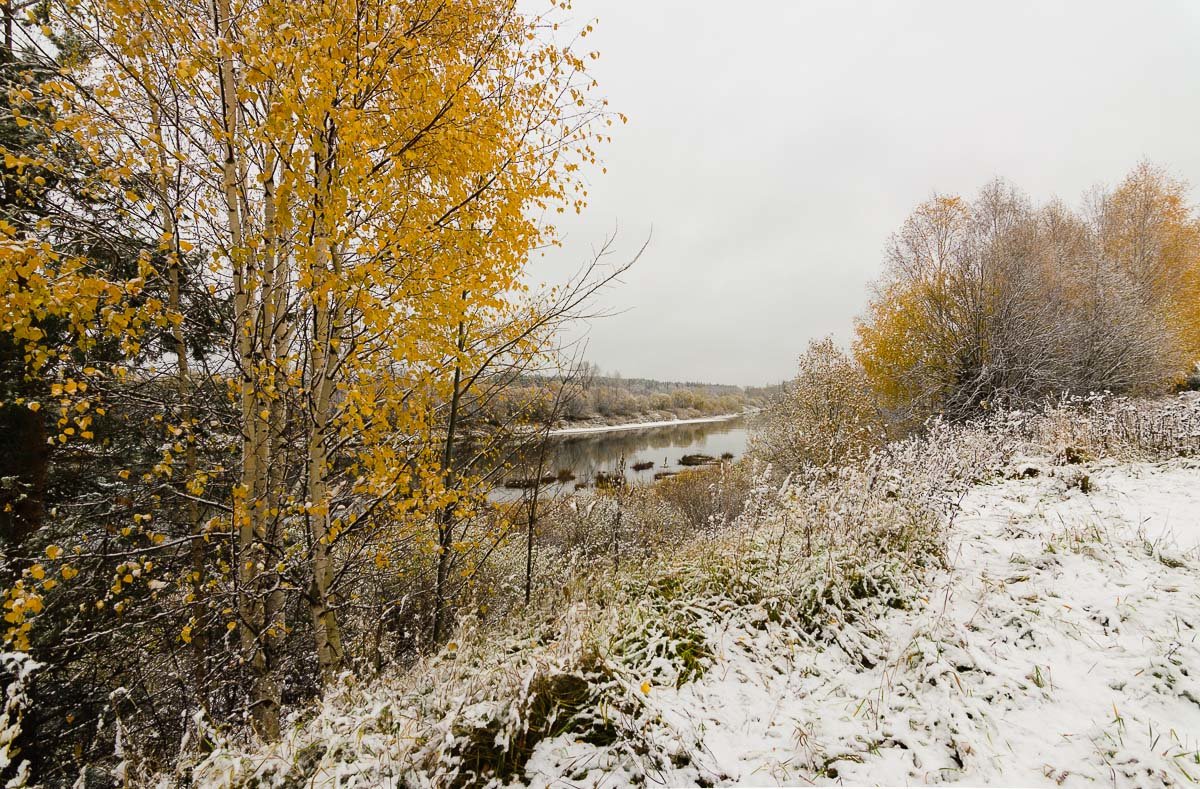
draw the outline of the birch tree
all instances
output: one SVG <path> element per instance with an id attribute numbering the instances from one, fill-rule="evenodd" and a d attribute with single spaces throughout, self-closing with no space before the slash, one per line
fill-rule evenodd
<path id="1" fill-rule="evenodd" d="M 111 669 L 112 684 L 136 687 L 142 715 L 164 694 L 185 695 L 215 718 L 245 716 L 260 738 L 277 738 L 285 688 L 310 693 L 361 666 L 362 577 L 406 572 L 397 553 L 440 557 L 444 577 L 465 545 L 447 523 L 470 515 L 483 490 L 446 472 L 455 438 L 443 417 L 498 358 L 539 355 L 549 335 L 601 279 L 562 295 L 531 292 L 523 278 L 530 255 L 557 241 L 552 224 L 557 212 L 582 210 L 587 198 L 582 173 L 613 119 L 591 92 L 582 45 L 590 24 L 565 44 L 554 31 L 568 6 L 560 1 L 535 14 L 508 0 L 292 3 L 279 0 L 64 0 L 48 4 L 47 29 L 29 38 L 48 53 L 82 52 L 36 100 L 95 172 L 91 184 L 145 243 L 125 278 L 84 277 L 87 262 L 15 230 L 3 262 L 6 287 L 38 293 L 0 327 L 28 344 L 31 369 L 47 370 L 68 352 L 36 335 L 37 310 L 80 323 L 80 343 L 94 342 L 97 322 L 125 354 L 111 420 L 145 420 L 143 434 L 120 439 L 154 454 L 153 460 L 104 480 L 119 503 L 9 590 L 10 644 L 25 648 L 42 601 L 32 587 L 53 571 L 63 602 L 98 593 L 84 608 L 137 623 L 138 636 L 170 627 L 166 648 Z M 79 437 L 83 381 L 57 374 L 69 431 Z M 186 690 L 153 663 L 174 658 L 176 648 L 190 648 L 195 680 Z M 114 643 L 119 626 L 73 623 L 80 642 Z M 37 258 L 46 278 L 29 280 L 22 257 Z M 428 578 L 403 577 L 414 593 L 427 594 Z"/>

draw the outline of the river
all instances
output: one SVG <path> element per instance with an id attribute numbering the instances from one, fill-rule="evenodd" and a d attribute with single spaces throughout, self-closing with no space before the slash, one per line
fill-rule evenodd
<path id="1" fill-rule="evenodd" d="M 679 462 L 686 455 L 706 455 L 716 459 L 726 455 L 734 459 L 740 458 L 746 450 L 748 432 L 745 416 L 736 416 L 717 421 L 671 424 L 635 428 L 623 425 L 619 430 L 560 434 L 551 438 L 543 473 L 563 479 L 542 488 L 553 494 L 574 490 L 578 486 L 594 486 L 598 476 L 615 474 L 623 458 L 626 478 L 630 483 L 647 484 L 663 473 L 677 473 L 687 467 Z M 507 488 L 501 483 L 488 497 L 494 501 L 512 501 L 524 495 L 520 489 Z M 510 480 L 520 475 L 514 473 Z"/>

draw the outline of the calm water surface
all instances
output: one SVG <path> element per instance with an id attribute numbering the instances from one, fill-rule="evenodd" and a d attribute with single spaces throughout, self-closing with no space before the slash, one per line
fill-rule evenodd
<path id="1" fill-rule="evenodd" d="M 723 453 L 731 453 L 736 460 L 745 453 L 748 433 L 745 417 L 740 416 L 717 422 L 709 422 L 558 436 L 553 438 L 547 454 L 544 473 L 553 474 L 568 470 L 576 478 L 566 483 L 548 485 L 543 488 L 553 493 L 572 490 L 579 484 L 594 485 L 597 475 L 615 473 L 623 457 L 626 477 L 631 483 L 653 483 L 655 474 L 682 471 L 685 467 L 678 462 L 686 454 L 704 454 L 719 458 Z M 498 501 L 518 499 L 523 495 L 523 491 L 497 487 L 489 498 Z M 652 462 L 652 467 L 639 471 L 634 470 L 633 465 Z M 521 477 L 515 469 L 510 478 Z"/>

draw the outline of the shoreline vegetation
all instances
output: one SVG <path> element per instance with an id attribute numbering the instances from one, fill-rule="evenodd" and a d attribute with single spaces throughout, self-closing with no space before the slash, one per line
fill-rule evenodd
<path id="1" fill-rule="evenodd" d="M 779 395 L 779 386 L 756 387 L 706 383 L 664 381 L 641 378 L 625 378 L 617 374 L 601 374 L 593 364 L 585 363 L 569 375 L 521 375 L 505 383 L 502 390 L 488 404 L 484 429 L 513 424 L 526 424 L 559 434 L 574 430 L 580 431 L 641 424 L 680 423 L 717 417 L 726 418 L 767 408 Z"/>
<path id="2" fill-rule="evenodd" d="M 546 486 L 548 495 L 560 495 L 572 488 L 576 491 L 596 486 L 611 486 L 625 468 L 627 483 L 648 484 L 697 467 L 732 461 L 745 451 L 745 441 L 736 452 L 725 442 L 711 449 L 704 438 L 711 431 L 721 434 L 731 431 L 746 432 L 748 419 L 755 411 L 690 418 L 642 421 L 613 425 L 593 425 L 546 431 L 531 428 L 519 438 L 537 448 L 544 442 L 550 447 L 540 469 L 518 461 L 512 465 L 519 472 L 501 479 L 489 495 L 490 500 L 504 491 L 527 491 Z M 595 447 L 609 447 L 597 455 Z"/>

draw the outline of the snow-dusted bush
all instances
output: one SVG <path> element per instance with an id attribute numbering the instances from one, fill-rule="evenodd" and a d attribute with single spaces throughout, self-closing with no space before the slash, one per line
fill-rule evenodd
<path id="1" fill-rule="evenodd" d="M 513 511 L 514 523 L 507 537 L 490 553 L 486 565 L 478 571 L 473 587 L 464 592 L 464 610 L 485 610 L 489 619 L 496 620 L 524 607 L 526 563 L 532 567 L 531 593 L 535 601 L 548 592 L 574 583 L 580 576 L 607 573 L 641 565 L 694 539 L 699 532 L 721 531 L 740 515 L 756 472 L 752 464 L 721 463 L 682 473 L 653 486 L 623 486 L 609 489 L 577 491 L 568 496 L 544 500 L 539 507 L 531 553 L 527 556 L 527 504 Z"/>
<path id="2" fill-rule="evenodd" d="M 827 338 L 811 344 L 800 358 L 797 377 L 789 383 L 787 392 L 758 418 L 751 438 L 749 454 L 785 472 L 811 467 L 830 469 L 842 464 L 860 462 L 882 438 L 883 422 L 864 370 Z"/>
<path id="3" fill-rule="evenodd" d="M 1200 397 L 1192 393 L 1183 393 L 1177 396 L 1154 399 L 1133 399 L 1100 395 L 1063 399 L 1039 412 L 1011 412 L 1004 418 L 1008 429 L 1029 443 L 1031 447 L 1069 463 L 1104 456 L 1125 459 L 1159 459 L 1171 457 L 1200 455 Z"/>
<path id="4" fill-rule="evenodd" d="M 21 734 L 24 714 L 30 703 L 27 693 L 29 680 L 39 665 L 25 653 L 2 653 L 0 657 L 0 669 L 4 675 L 5 686 L 3 708 L 0 712 L 0 778 L 5 780 L 5 787 L 13 789 L 26 786 L 29 779 L 29 762 L 21 759 L 17 742 Z"/>
<path id="5" fill-rule="evenodd" d="M 760 465 L 752 463 L 721 463 L 689 470 L 663 480 L 653 489 L 653 497 L 671 507 L 684 521 L 683 525 L 691 531 L 722 528 L 740 515 L 754 477 Z"/>
<path id="6" fill-rule="evenodd" d="M 1200 391 L 1200 361 L 1193 368 L 1191 372 L 1186 378 L 1181 388 L 1185 391 L 1191 391 L 1193 392 Z"/>

